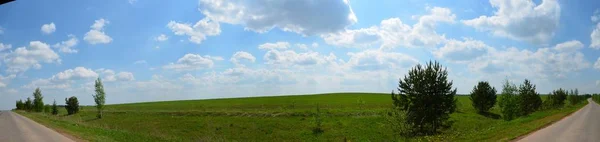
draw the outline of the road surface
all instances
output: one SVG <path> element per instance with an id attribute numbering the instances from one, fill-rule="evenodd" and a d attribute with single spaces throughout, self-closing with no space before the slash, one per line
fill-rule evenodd
<path id="1" fill-rule="evenodd" d="M 585 142 L 600 141 L 600 105 L 594 102 L 590 99 L 588 99 L 589 104 L 585 106 L 571 115 L 545 128 L 535 132 L 529 135 L 524 138 L 519 140 L 521 142 Z"/>
<path id="2" fill-rule="evenodd" d="M 0 111 L 0 142 L 62 142 L 70 142 L 74 141 L 48 128 L 29 119 L 18 114 L 14 113 L 10 111 Z"/>

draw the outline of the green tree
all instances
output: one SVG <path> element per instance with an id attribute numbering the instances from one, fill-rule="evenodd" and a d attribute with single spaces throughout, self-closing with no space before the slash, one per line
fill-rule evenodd
<path id="1" fill-rule="evenodd" d="M 31 111 L 33 109 L 33 105 L 32 100 L 28 97 L 26 101 L 25 100 L 25 104 L 24 107 L 26 111 Z"/>
<path id="2" fill-rule="evenodd" d="M 47 105 L 44 105 L 44 113 L 50 113 L 51 106 L 49 104 L 45 104 Z"/>
<path id="3" fill-rule="evenodd" d="M 564 106 L 564 102 L 567 98 L 567 91 L 562 89 L 562 88 L 557 89 L 559 90 L 555 90 L 550 93 L 547 97 L 547 98 L 544 102 L 547 108 L 558 108 Z"/>
<path id="4" fill-rule="evenodd" d="M 517 94 L 518 89 L 517 89 L 516 85 L 507 80 L 503 83 L 503 87 L 499 100 L 499 106 L 500 106 L 503 119 L 507 120 L 508 121 L 512 120 L 516 118 L 520 112 L 520 107 L 519 109 L 520 104 L 520 100 L 518 95 Z"/>
<path id="5" fill-rule="evenodd" d="M 53 115 L 57 115 L 59 112 L 58 107 L 55 100 L 54 101 L 52 107 L 52 113 Z"/>
<path id="6" fill-rule="evenodd" d="M 477 86 L 475 86 L 470 94 L 470 100 L 472 101 L 472 105 L 478 112 L 479 113 L 485 113 L 489 111 L 495 104 L 496 102 L 496 89 L 490 85 L 487 81 L 480 81 Z"/>
<path id="7" fill-rule="evenodd" d="M 519 87 L 519 96 L 522 101 L 521 102 L 520 109 L 521 107 L 521 112 L 520 116 L 523 116 L 528 115 L 540 109 L 542 105 L 542 101 L 540 96 L 539 95 L 536 91 L 536 86 L 532 84 L 529 80 L 525 79 L 524 83 Z"/>
<path id="8" fill-rule="evenodd" d="M 34 99 L 33 102 L 33 110 L 36 112 L 42 112 L 44 108 L 43 97 L 40 89 L 38 88 L 36 88 L 33 94 Z"/>
<path id="9" fill-rule="evenodd" d="M 99 77 L 95 82 L 95 90 L 96 94 L 94 95 L 93 96 L 94 100 L 96 104 L 97 112 L 98 110 L 97 118 L 102 118 L 103 116 L 103 111 L 105 104 L 105 94 L 103 85 Z"/>
<path id="10" fill-rule="evenodd" d="M 445 126 L 450 127 L 449 115 L 456 110 L 456 100 L 454 97 L 456 94 L 456 89 L 452 89 L 452 81 L 448 81 L 447 76 L 448 74 L 446 68 L 443 68 L 437 61 L 433 62 L 429 61 L 425 67 L 421 66 L 420 64 L 409 70 L 408 75 L 399 81 L 398 94 L 392 92 L 391 96 L 393 100 L 394 110 L 393 111 L 401 112 L 406 111 L 406 119 L 399 119 L 410 125 L 411 135 L 427 135 L 436 133 L 441 128 Z"/>
<path id="11" fill-rule="evenodd" d="M 75 114 L 79 112 L 79 105 L 77 97 L 73 96 L 69 98 L 67 98 L 69 99 L 65 98 L 66 104 L 65 108 L 66 108 L 68 115 L 70 115 Z"/>
<path id="12" fill-rule="evenodd" d="M 16 109 L 19 110 L 24 110 L 24 102 L 22 100 L 18 100 L 16 103 Z"/>

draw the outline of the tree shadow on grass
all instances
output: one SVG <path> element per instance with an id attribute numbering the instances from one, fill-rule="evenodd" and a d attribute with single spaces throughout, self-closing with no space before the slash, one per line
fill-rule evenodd
<path id="1" fill-rule="evenodd" d="M 477 113 L 479 114 L 486 117 L 494 119 L 499 119 L 501 116 L 498 114 L 493 113 L 489 112 L 479 112 L 481 113 Z"/>

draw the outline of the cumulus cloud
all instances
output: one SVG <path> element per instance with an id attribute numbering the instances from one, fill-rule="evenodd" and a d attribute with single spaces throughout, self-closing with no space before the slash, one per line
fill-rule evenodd
<path id="1" fill-rule="evenodd" d="M 231 56 L 230 61 L 236 65 L 237 66 L 244 66 L 241 62 L 245 60 L 246 61 L 253 63 L 255 62 L 256 58 L 251 54 L 247 52 L 241 51 L 237 51 L 239 52 L 234 53 L 232 57 Z"/>
<path id="2" fill-rule="evenodd" d="M 9 44 L 6 44 L 0 43 L 0 52 L 6 50 L 10 49 L 13 47 Z"/>
<path id="3" fill-rule="evenodd" d="M 107 82 L 122 81 L 131 81 L 135 80 L 133 73 L 129 72 L 123 72 L 115 73 L 115 71 L 108 69 L 100 68 L 102 69 L 97 69 L 96 72 L 101 76 L 103 81 Z"/>
<path id="4" fill-rule="evenodd" d="M 46 24 L 42 25 L 41 29 L 41 33 L 42 32 L 45 34 L 50 34 L 56 31 L 56 28 L 54 23 L 53 22 L 49 24 Z"/>
<path id="5" fill-rule="evenodd" d="M 38 41 L 31 41 L 28 47 L 21 47 L 16 49 L 12 52 L 7 54 L 4 60 L 5 64 L 6 62 L 7 69 L 6 71 L 10 73 L 17 73 L 26 71 L 31 68 L 38 69 L 42 68 L 41 63 L 60 63 L 61 61 L 59 55 L 55 52 L 45 43 Z"/>
<path id="6" fill-rule="evenodd" d="M 288 49 L 290 45 L 288 42 L 277 42 L 275 43 L 268 43 L 262 44 L 257 48 L 264 50 L 269 50 L 265 54 L 263 58 L 266 62 L 266 64 L 275 65 L 286 66 L 307 66 L 320 64 L 324 64 L 335 61 L 337 57 L 331 53 L 330 55 L 326 56 L 314 51 L 301 52 L 299 53 L 293 50 Z"/>
<path id="7" fill-rule="evenodd" d="M 164 69 L 166 69 L 178 71 L 185 71 L 198 70 L 212 68 L 215 60 L 223 60 L 222 57 L 212 57 L 207 55 L 203 56 L 196 54 L 191 54 L 189 53 L 178 59 L 176 63 L 169 63 L 169 64 L 162 67 Z"/>
<path id="8" fill-rule="evenodd" d="M 246 29 L 258 32 L 265 32 L 274 28 L 278 28 L 284 31 L 288 31 L 306 35 L 314 35 L 342 31 L 348 26 L 357 22 L 357 19 L 352 10 L 347 0 L 328 0 L 324 1 L 320 0 L 316 1 L 311 0 L 289 1 L 253 0 L 254 1 L 242 0 L 226 0 L 222 1 L 214 0 L 200 0 L 199 9 L 205 16 L 218 22 L 243 25 Z"/>
<path id="9" fill-rule="evenodd" d="M 16 77 L 17 76 L 13 74 L 13 75 L 4 76 L 0 75 L 0 88 L 4 88 L 8 85 L 8 81 L 9 81 Z"/>
<path id="10" fill-rule="evenodd" d="M 595 27 L 590 36 L 591 40 L 590 48 L 596 49 L 600 49 L 600 23 L 597 23 Z"/>
<path id="11" fill-rule="evenodd" d="M 440 35 L 435 32 L 435 26 L 439 23 L 454 23 L 455 21 L 456 15 L 451 12 L 449 8 L 433 7 L 435 8 L 428 8 L 429 14 L 420 16 L 417 23 L 411 26 L 405 24 L 398 18 L 392 18 L 381 21 L 380 25 L 371 27 L 344 31 L 336 33 L 321 35 L 327 44 L 344 47 L 369 47 L 378 45 L 383 48 L 406 47 L 422 47 L 420 46 L 432 47 L 438 45 L 446 40 L 444 35 Z"/>
<path id="12" fill-rule="evenodd" d="M 53 45 L 54 48 L 58 48 L 60 52 L 65 53 L 77 53 L 78 51 L 79 50 L 72 48 L 75 47 L 78 43 L 78 38 L 73 35 L 68 35 L 69 39 L 65 41 L 60 42 Z"/>
<path id="13" fill-rule="evenodd" d="M 584 58 L 584 54 L 580 51 L 584 46 L 577 40 L 560 43 L 552 47 L 540 48 L 534 51 L 531 51 L 527 49 L 520 49 L 513 47 L 498 50 L 494 49 L 490 50 L 487 54 L 477 59 L 478 60 L 468 64 L 471 71 L 480 72 L 491 74 L 495 74 L 516 75 L 521 77 L 538 78 L 544 79 L 563 78 L 572 73 L 590 67 L 590 63 Z"/>
<path id="14" fill-rule="evenodd" d="M 162 34 L 158 36 L 154 39 L 157 41 L 164 41 L 168 40 L 168 37 L 166 35 Z"/>
<path id="15" fill-rule="evenodd" d="M 30 89 L 39 87 L 45 89 L 58 89 L 67 90 L 74 89 L 72 84 L 94 83 L 90 82 L 99 77 L 102 77 L 102 81 L 106 82 L 125 81 L 130 81 L 134 80 L 133 74 L 130 72 L 119 72 L 117 75 L 113 70 L 107 69 L 103 69 L 103 68 L 95 70 L 83 67 L 77 67 L 65 70 L 56 74 L 49 78 L 43 79 L 37 79 L 33 81 L 28 84 L 22 86 L 22 88 L 26 88 Z"/>
<path id="16" fill-rule="evenodd" d="M 464 20 L 461 22 L 481 31 L 487 31 L 497 36 L 506 37 L 517 40 L 526 41 L 534 43 L 546 43 L 554 36 L 555 32 L 558 28 L 560 17 L 560 11 L 561 9 L 559 3 L 555 0 L 542 0 L 541 4 L 537 5 L 531 0 L 490 0 L 490 5 L 498 10 L 491 16 L 481 16 L 477 18 L 468 20 Z"/>
<path id="17" fill-rule="evenodd" d="M 594 68 L 600 70 L 600 57 L 599 57 L 594 64 Z"/>
<path id="18" fill-rule="evenodd" d="M 94 24 L 91 26 L 91 30 L 86 33 L 84 37 L 84 40 L 88 42 L 90 44 L 106 44 L 111 42 L 112 40 L 113 39 L 104 32 L 104 27 L 111 22 L 102 18 L 101 19 L 95 20 Z"/>
<path id="19" fill-rule="evenodd" d="M 193 26 L 187 23 L 181 23 L 173 21 L 170 21 L 167 25 L 168 28 L 172 30 L 172 32 L 176 35 L 185 35 L 189 36 L 189 41 L 197 44 L 201 44 L 206 38 L 208 36 L 215 36 L 220 34 L 221 32 L 219 23 L 208 18 L 204 18 L 193 25 Z"/>
<path id="20" fill-rule="evenodd" d="M 68 69 L 62 72 L 60 72 L 53 76 L 51 79 L 61 80 L 80 79 L 84 79 L 97 78 L 98 76 L 99 75 L 95 72 L 93 70 L 82 67 L 77 67 L 73 69 Z"/>
<path id="21" fill-rule="evenodd" d="M 600 22 L 600 9 L 596 9 L 591 17 L 591 21 L 595 23 L 596 22 Z"/>
<path id="22" fill-rule="evenodd" d="M 363 71 L 374 71 L 390 69 L 394 69 L 405 68 L 410 67 L 417 64 L 418 60 L 411 56 L 402 53 L 394 52 L 389 52 L 378 50 L 366 50 L 358 52 L 351 52 L 347 54 L 351 58 L 346 62 L 345 66 L 352 70 Z"/>
<path id="23" fill-rule="evenodd" d="M 492 48 L 481 41 L 470 39 L 472 38 L 466 38 L 462 41 L 452 39 L 447 41 L 441 48 L 437 49 L 432 52 L 436 58 L 445 59 L 449 61 L 456 62 L 463 62 L 472 60 L 476 58 L 484 55 Z"/>

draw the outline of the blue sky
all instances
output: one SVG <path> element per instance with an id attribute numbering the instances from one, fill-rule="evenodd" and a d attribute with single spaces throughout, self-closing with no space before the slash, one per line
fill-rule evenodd
<path id="1" fill-rule="evenodd" d="M 92 105 L 93 80 L 98 77 L 104 79 L 107 96 L 107 104 L 167 100 L 196 99 L 339 92 L 392 92 L 398 81 L 414 65 L 436 59 L 448 68 L 450 77 L 459 93 L 468 93 L 478 81 L 488 81 L 499 89 L 502 80 L 507 79 L 519 84 L 526 78 L 537 84 L 537 91 L 544 94 L 558 88 L 577 88 L 584 93 L 599 92 L 600 78 L 599 74 L 600 23 L 599 1 L 513 0 L 489 0 L 434 1 L 420 0 L 397 1 L 293 0 L 276 1 L 260 0 L 255 1 L 239 0 L 183 0 L 169 2 L 140 0 L 106 1 L 17 1 L 0 6 L 0 109 L 13 108 L 15 100 L 29 98 L 36 87 L 41 87 L 46 104 L 55 99 L 61 105 L 66 97 L 77 96 L 84 105 Z"/>

